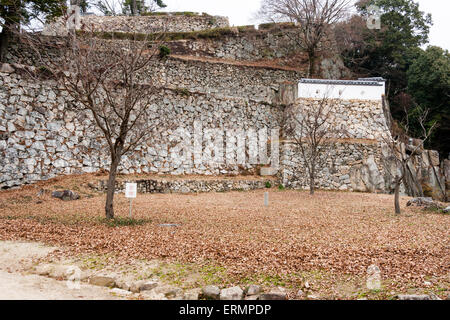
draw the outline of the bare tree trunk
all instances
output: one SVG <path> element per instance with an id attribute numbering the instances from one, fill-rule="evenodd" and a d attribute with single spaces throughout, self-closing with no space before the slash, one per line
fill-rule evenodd
<path id="1" fill-rule="evenodd" d="M 133 16 L 137 16 L 138 15 L 137 4 L 137 0 L 132 0 L 131 11 L 131 12 Z"/>
<path id="2" fill-rule="evenodd" d="M 18 33 L 20 30 L 20 25 L 16 6 L 11 6 L 9 9 L 9 16 L 5 18 L 5 20 L 2 26 L 2 31 L 0 34 L 0 62 L 6 62 L 5 59 L 6 54 L 7 54 L 10 41 L 14 33 Z M 20 6 L 20 3 L 17 4 Z"/>
<path id="3" fill-rule="evenodd" d="M 315 72 L 315 51 L 310 51 L 308 52 L 309 68 L 309 78 L 312 78 L 314 76 Z"/>
<path id="4" fill-rule="evenodd" d="M 105 210 L 107 219 L 113 219 L 114 217 L 114 209 L 113 202 L 114 204 L 115 186 L 115 185 L 117 173 L 118 164 L 119 166 L 121 156 L 114 156 L 116 157 L 112 157 L 112 161 L 111 162 L 108 182 L 107 187 L 107 196 Z"/>
<path id="5" fill-rule="evenodd" d="M 397 175 L 395 178 L 395 201 L 394 199 L 395 205 L 395 212 L 397 215 L 401 214 L 400 201 L 400 190 L 401 180 Z"/>
<path id="6" fill-rule="evenodd" d="M 9 40 L 10 35 L 9 34 L 6 30 L 6 27 L 3 27 L 3 31 L 0 34 L 0 62 L 6 62 L 6 57 L 5 57 L 8 50 Z"/>
<path id="7" fill-rule="evenodd" d="M 310 195 L 314 195 L 315 191 L 315 180 L 314 175 L 310 175 Z"/>

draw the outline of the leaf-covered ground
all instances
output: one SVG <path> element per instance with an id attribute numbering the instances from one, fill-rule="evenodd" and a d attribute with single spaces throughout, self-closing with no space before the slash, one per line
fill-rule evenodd
<path id="1" fill-rule="evenodd" d="M 115 203 L 116 215 L 121 218 L 113 224 L 102 220 L 105 196 L 93 193 L 85 187 L 93 176 L 80 176 L 61 179 L 23 188 L 19 190 L 0 192 L 0 240 L 25 239 L 63 246 L 73 255 L 92 254 L 111 254 L 118 263 L 141 259 L 149 260 L 157 259 L 175 263 L 210 267 L 222 274 L 221 280 L 227 284 L 266 281 L 296 289 L 303 288 L 306 282 L 321 294 L 331 297 L 365 296 L 365 279 L 368 266 L 376 264 L 381 268 L 383 283 L 382 296 L 387 297 L 396 292 L 433 292 L 445 298 L 449 288 L 449 236 L 450 216 L 406 207 L 407 198 L 402 198 L 402 215 L 396 216 L 393 212 L 393 197 L 389 195 L 333 192 L 319 192 L 311 197 L 307 192 L 270 190 L 270 207 L 264 207 L 264 191 L 184 195 L 171 194 L 141 195 L 133 202 L 133 221 L 127 221 L 129 201 L 122 195 L 117 195 Z M 70 202 L 50 198 L 50 191 L 70 186 L 82 195 L 82 200 Z M 165 227 L 160 224 L 177 224 L 179 227 Z M 47 191 L 37 196 L 41 188 Z"/>

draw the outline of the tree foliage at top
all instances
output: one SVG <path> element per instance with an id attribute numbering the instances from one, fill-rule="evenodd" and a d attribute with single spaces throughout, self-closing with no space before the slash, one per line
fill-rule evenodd
<path id="1" fill-rule="evenodd" d="M 429 127 L 435 122 L 439 121 L 439 126 L 426 146 L 436 148 L 445 156 L 449 156 L 444 137 L 449 135 L 449 128 L 443 123 L 448 121 L 448 96 L 445 92 L 449 93 L 448 80 L 448 54 L 435 47 L 425 51 L 420 48 L 428 42 L 429 31 L 432 24 L 431 15 L 425 13 L 420 10 L 418 3 L 412 0 L 361 0 L 356 5 L 358 13 L 343 23 L 338 24 L 335 28 L 336 38 L 346 65 L 358 76 L 381 76 L 388 80 L 387 87 L 387 93 L 393 117 L 400 122 L 405 121 L 405 110 L 408 114 L 412 133 L 418 133 L 422 130 L 417 120 L 417 115 L 422 114 L 424 110 L 429 109 L 429 118 L 425 124 Z M 372 6 L 378 6 L 381 20 L 381 29 L 368 29 L 367 24 L 367 18 L 374 14 Z"/>
<path id="2" fill-rule="evenodd" d="M 432 24 L 431 15 L 425 13 L 419 10 L 418 4 L 411 0 L 370 0 L 357 3 L 357 10 L 365 17 L 369 16 L 368 8 L 374 5 L 380 7 L 381 21 L 381 29 L 366 33 L 365 41 L 368 46 L 367 51 L 371 58 L 368 63 L 369 69 L 382 75 L 389 75 L 392 68 L 405 70 L 411 64 L 411 55 L 410 51 L 428 42 L 429 31 Z"/>
<path id="3" fill-rule="evenodd" d="M 43 15 L 46 17 L 56 17 L 62 15 L 63 11 L 66 7 L 66 0 L 0 0 L 0 17 L 3 21 L 3 25 L 18 24 L 24 22 L 28 22 L 32 19 Z"/>
<path id="4" fill-rule="evenodd" d="M 166 6 L 162 0 L 81 0 L 86 2 L 99 10 L 103 14 L 107 16 L 124 15 L 141 15 L 155 10 L 161 8 L 165 8 Z"/>
<path id="5" fill-rule="evenodd" d="M 129 15 L 141 15 L 149 11 L 151 7 L 147 6 L 145 0 L 124 0 L 123 3 L 123 13 Z M 157 7 L 162 8 L 166 7 L 162 0 L 151 0 Z"/>
<path id="6" fill-rule="evenodd" d="M 359 14 L 335 26 L 335 35 L 346 65 L 358 76 L 382 76 L 388 80 L 388 97 L 394 119 L 401 123 L 408 122 L 410 133 L 418 137 L 423 130 L 419 121 L 420 116 L 427 110 L 428 119 L 423 124 L 429 129 L 437 122 L 437 127 L 427 143 L 426 147 L 439 150 L 442 156 L 448 157 L 450 150 L 450 97 L 450 60 L 448 52 L 438 47 L 429 47 L 426 51 L 420 48 L 428 42 L 428 36 L 432 21 L 430 15 L 420 11 L 418 3 L 412 0 L 361 0 L 356 5 Z M 372 6 L 378 6 L 381 19 L 381 29 L 368 29 L 367 24 L 367 18 L 375 13 Z M 405 117 L 405 110 L 408 117 Z"/>
<path id="7" fill-rule="evenodd" d="M 307 54 L 309 63 L 308 76 L 312 77 L 316 74 L 315 64 L 320 45 L 327 37 L 330 26 L 331 26 L 346 16 L 349 8 L 350 0 L 263 0 L 261 6 L 259 13 L 259 17 L 266 21 L 288 21 L 296 23 L 299 31 L 300 37 L 294 37 L 292 38 L 301 49 Z"/>
<path id="8" fill-rule="evenodd" d="M 357 3 L 356 7 L 360 16 L 352 18 L 337 28 L 338 37 L 345 37 L 353 39 L 352 46 L 341 48 L 346 64 L 351 70 L 360 75 L 375 76 L 381 76 L 388 79 L 388 94 L 394 118 L 404 113 L 398 96 L 407 89 L 406 71 L 420 52 L 419 47 L 427 43 L 429 31 L 432 24 L 431 15 L 421 12 L 418 4 L 412 0 L 364 0 Z M 381 15 L 381 29 L 370 30 L 366 24 L 366 19 L 374 13 L 369 10 L 373 6 L 377 6 Z M 347 35 L 338 34 L 346 31 Z M 352 32 L 349 36 L 348 32 Z"/>
<path id="9" fill-rule="evenodd" d="M 428 109 L 430 116 L 425 126 L 430 127 L 437 121 L 438 126 L 432 137 L 429 146 L 440 151 L 444 157 L 448 157 L 450 150 L 450 54 L 448 51 L 436 46 L 430 46 L 424 51 L 422 50 L 407 72 L 408 86 L 408 92 L 414 99 L 416 106 L 410 112 L 410 118 L 416 130 L 420 130 L 417 125 L 417 116 L 423 109 Z"/>
<path id="10" fill-rule="evenodd" d="M 22 24 L 26 24 L 35 19 L 40 19 L 55 18 L 62 15 L 65 11 L 67 7 L 65 0 L 0 0 L 0 25 L 2 30 L 0 34 L 0 61 L 3 61 L 9 45 L 10 38 L 14 32 L 18 32 Z"/>

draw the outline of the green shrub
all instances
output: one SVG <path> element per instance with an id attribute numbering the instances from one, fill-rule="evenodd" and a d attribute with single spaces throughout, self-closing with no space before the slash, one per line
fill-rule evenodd
<path id="1" fill-rule="evenodd" d="M 238 29 L 240 33 L 253 33 L 251 32 L 255 33 L 256 31 L 255 27 L 253 26 L 255 25 L 247 25 L 243 26 L 238 26 L 237 29 Z"/>
<path id="2" fill-rule="evenodd" d="M 148 34 L 140 33 L 116 32 L 93 32 L 77 31 L 78 36 L 91 36 L 103 39 L 110 40 L 122 40 L 145 41 L 153 41 L 157 40 L 168 41 L 185 40 L 208 39 L 219 39 L 224 36 L 233 36 L 234 34 L 231 28 L 218 28 L 200 31 L 188 32 L 179 32 L 157 33 Z"/>
<path id="3" fill-rule="evenodd" d="M 187 17 L 194 16 L 199 16 L 199 14 L 194 12 L 186 11 L 182 11 L 184 12 L 149 12 L 143 13 L 140 15 L 145 16 L 168 16 L 170 13 L 170 15 L 179 16 L 189 16 Z"/>
<path id="4" fill-rule="evenodd" d="M 183 11 L 185 12 L 175 12 L 172 14 L 176 15 L 180 15 L 189 17 L 193 16 L 197 16 L 198 14 L 198 13 L 187 11 Z"/>
<path id="5" fill-rule="evenodd" d="M 269 189 L 272 188 L 272 185 L 270 181 L 268 181 L 265 183 L 265 187 Z"/>
<path id="6" fill-rule="evenodd" d="M 191 92 L 186 88 L 176 88 L 174 91 L 181 95 L 186 96 L 190 96 L 191 94 Z"/>
<path id="7" fill-rule="evenodd" d="M 275 28 L 284 29 L 289 29 L 295 27 L 295 24 L 291 22 L 285 22 L 281 23 L 270 23 L 260 24 L 259 27 L 260 30 L 267 30 Z"/>
<path id="8" fill-rule="evenodd" d="M 149 219 L 136 219 L 132 218 L 116 217 L 116 218 L 109 220 L 111 219 L 102 218 L 98 218 L 98 223 L 103 224 L 109 227 L 127 227 L 140 226 L 151 223 L 153 221 Z"/>
<path id="9" fill-rule="evenodd" d="M 167 16 L 168 14 L 168 12 L 145 12 L 141 13 L 141 16 Z"/>
<path id="10" fill-rule="evenodd" d="M 44 79 L 49 79 L 53 77 L 53 72 L 48 67 L 44 66 L 40 66 L 37 68 L 37 72 L 40 77 Z"/>
<path id="11" fill-rule="evenodd" d="M 284 191 L 286 189 L 284 185 L 282 184 L 281 183 L 278 187 L 278 188 L 280 191 Z"/>
<path id="12" fill-rule="evenodd" d="M 171 52 L 170 48 L 164 45 L 162 46 L 160 46 L 159 51 L 159 56 L 162 60 L 163 59 L 169 56 Z"/>

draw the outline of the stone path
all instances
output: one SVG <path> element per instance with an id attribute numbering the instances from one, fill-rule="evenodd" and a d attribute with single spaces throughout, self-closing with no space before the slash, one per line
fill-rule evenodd
<path id="1" fill-rule="evenodd" d="M 120 298 L 112 294 L 108 288 L 101 287 L 80 283 L 79 289 L 73 289 L 69 288 L 66 282 L 30 274 L 24 271 L 32 265 L 34 259 L 43 257 L 55 249 L 35 243 L 0 241 L 0 300 L 85 300 L 103 300 L 118 299 Z"/>

